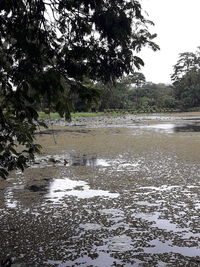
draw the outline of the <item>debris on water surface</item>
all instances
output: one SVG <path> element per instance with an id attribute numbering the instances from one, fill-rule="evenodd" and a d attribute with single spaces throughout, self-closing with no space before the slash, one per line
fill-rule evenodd
<path id="1" fill-rule="evenodd" d="M 200 230 L 199 226 L 200 196 L 200 165 L 198 124 L 194 119 L 189 121 L 182 118 L 162 117 L 155 115 L 148 119 L 144 116 L 113 120 L 112 125 L 106 125 L 102 120 L 98 126 L 96 122 L 89 121 L 96 126 L 85 131 L 77 129 L 65 129 L 65 131 L 57 131 L 57 145 L 53 144 L 50 134 L 42 135 L 37 137 L 46 145 L 46 152 L 37 158 L 34 168 L 29 168 L 23 175 L 19 172 L 1 183 L 0 207 L 1 235 L 0 243 L 2 259 L 6 259 L 10 254 L 15 260 L 14 264 L 21 266 L 106 266 L 181 266 L 199 266 L 200 260 Z"/>

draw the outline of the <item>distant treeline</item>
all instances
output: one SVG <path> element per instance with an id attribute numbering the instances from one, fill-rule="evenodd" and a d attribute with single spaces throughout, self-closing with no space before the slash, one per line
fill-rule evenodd
<path id="1" fill-rule="evenodd" d="M 74 102 L 74 109 L 77 111 L 86 111 L 90 110 L 94 111 L 115 110 L 128 110 L 133 112 L 178 111 L 200 111 L 200 50 L 199 46 L 195 53 L 187 52 L 179 54 L 179 58 L 176 64 L 173 68 L 173 72 L 171 76 L 172 84 L 170 85 L 161 83 L 157 84 L 150 82 L 146 82 L 144 75 L 141 73 L 137 72 L 118 81 L 114 84 L 110 84 L 104 85 L 100 83 L 93 84 L 94 91 L 96 89 L 98 93 L 98 98 L 90 103 L 86 103 L 80 99 Z"/>
<path id="2" fill-rule="evenodd" d="M 136 72 L 117 81 L 105 84 L 98 82 L 93 82 L 85 76 L 84 81 L 84 87 L 79 92 L 79 94 L 74 93 L 69 95 L 71 105 L 70 109 L 74 112 L 103 111 L 109 112 L 118 111 L 141 112 L 150 112 L 179 111 L 200 110 L 200 50 L 199 47 L 196 53 L 185 52 L 179 55 L 179 59 L 174 67 L 173 75 L 171 75 L 172 83 L 171 85 L 168 84 L 147 82 L 144 75 L 140 72 Z M 38 109 L 43 110 L 49 108 L 48 101 L 43 100 Z M 54 109 L 51 105 L 51 111 Z"/>

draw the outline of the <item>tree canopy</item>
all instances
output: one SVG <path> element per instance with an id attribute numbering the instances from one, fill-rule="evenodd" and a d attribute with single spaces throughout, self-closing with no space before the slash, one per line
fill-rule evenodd
<path id="1" fill-rule="evenodd" d="M 156 35 L 149 32 L 148 25 L 154 24 L 145 17 L 139 1 L 134 0 L 18 0 L 0 0 L 0 7 L 0 138 L 0 176 L 5 177 L 9 171 L 17 168 L 24 169 L 29 159 L 34 157 L 34 153 L 40 148 L 34 142 L 34 134 L 39 124 L 38 115 L 34 105 L 38 103 L 45 97 L 50 108 L 51 106 L 67 119 L 70 118 L 70 110 L 73 93 L 90 98 L 97 95 L 91 87 L 88 93 L 87 79 L 96 82 L 100 81 L 111 82 L 125 74 L 129 74 L 144 64 L 142 59 L 136 55 L 144 46 L 148 46 L 154 50 L 159 49 L 153 40 Z"/>
<path id="2" fill-rule="evenodd" d="M 179 54 L 179 59 L 174 67 L 174 72 L 171 77 L 173 82 L 175 95 L 177 100 L 179 101 L 179 107 L 182 109 L 186 109 L 194 107 L 198 107 L 200 104 L 200 48 L 198 48 L 196 52 L 196 53 L 187 52 Z"/>

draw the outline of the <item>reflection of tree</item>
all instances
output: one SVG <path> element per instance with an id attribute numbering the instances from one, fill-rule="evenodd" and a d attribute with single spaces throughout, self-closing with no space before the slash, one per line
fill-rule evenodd
<path id="1" fill-rule="evenodd" d="M 199 124 L 193 123 L 195 124 L 190 124 L 178 126 L 174 127 L 174 132 L 200 132 L 200 124 Z"/>
<path id="2" fill-rule="evenodd" d="M 96 166 L 97 164 L 97 157 L 93 157 L 95 156 L 92 157 L 88 159 L 88 164 L 86 164 L 92 167 Z"/>
<path id="3" fill-rule="evenodd" d="M 97 165 L 97 157 L 95 156 L 89 157 L 85 155 L 81 156 L 83 157 L 76 157 L 76 156 L 72 158 L 72 166 L 89 166 L 93 167 Z"/>

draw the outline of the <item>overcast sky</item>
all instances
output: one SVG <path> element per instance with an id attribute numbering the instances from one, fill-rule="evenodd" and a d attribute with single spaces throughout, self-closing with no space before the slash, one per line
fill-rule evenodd
<path id="1" fill-rule="evenodd" d="M 145 48 L 142 53 L 142 58 L 145 63 L 145 67 L 141 70 L 146 77 L 147 81 L 151 81 L 157 83 L 161 82 L 166 83 L 171 83 L 170 76 L 173 70 L 172 66 L 177 63 L 178 54 L 182 52 L 195 52 L 197 47 L 200 46 L 200 0 L 141 0 L 142 7 L 149 13 L 149 19 L 153 21 L 155 25 L 151 31 L 157 33 L 156 43 L 159 45 L 161 50 L 157 52 L 153 52 L 149 49 Z"/>

